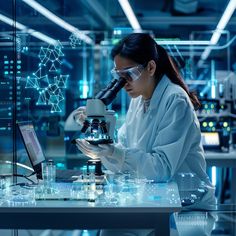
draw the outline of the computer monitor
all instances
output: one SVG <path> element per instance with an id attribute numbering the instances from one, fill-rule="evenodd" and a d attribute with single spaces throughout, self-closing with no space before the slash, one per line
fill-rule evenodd
<path id="1" fill-rule="evenodd" d="M 201 138 L 202 144 L 204 148 L 204 149 L 208 150 L 206 149 L 220 149 L 220 137 L 218 132 L 201 132 Z"/>
<path id="2" fill-rule="evenodd" d="M 25 122 L 19 122 L 18 125 L 22 139 L 31 163 L 34 170 L 36 174 L 38 179 L 42 179 L 42 170 L 41 163 L 45 161 L 46 159 L 45 155 L 39 142 L 38 138 L 34 129 L 33 123 L 31 121 L 27 121 Z M 81 171 L 79 170 L 58 170 L 57 168 L 56 173 L 56 181 L 61 182 L 72 182 L 76 179 L 81 175 Z"/>
<path id="3" fill-rule="evenodd" d="M 25 147 L 29 157 L 31 163 L 33 168 L 36 173 L 38 178 L 42 178 L 42 174 L 41 163 L 45 161 L 45 156 L 34 129 L 34 127 L 31 121 L 28 121 L 24 122 L 18 122 L 18 125 L 21 136 Z"/>

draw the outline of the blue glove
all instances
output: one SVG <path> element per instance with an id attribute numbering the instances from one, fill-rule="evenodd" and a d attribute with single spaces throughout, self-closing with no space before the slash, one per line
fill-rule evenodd
<path id="1" fill-rule="evenodd" d="M 112 155 L 114 151 L 114 146 L 110 144 L 105 144 L 93 145 L 88 142 L 85 140 L 81 139 L 77 139 L 76 142 L 76 144 L 79 150 L 85 155 L 93 159 L 96 159 L 102 157 L 107 157 L 112 156 Z"/>

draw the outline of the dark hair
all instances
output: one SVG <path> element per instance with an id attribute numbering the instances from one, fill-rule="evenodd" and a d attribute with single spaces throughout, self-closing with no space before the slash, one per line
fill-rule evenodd
<path id="1" fill-rule="evenodd" d="M 126 58 L 143 65 L 147 64 L 150 60 L 154 60 L 158 68 L 155 72 L 155 78 L 160 81 L 164 74 L 174 83 L 178 85 L 184 89 L 188 95 L 195 109 L 197 109 L 200 107 L 200 103 L 196 95 L 192 92 L 190 92 L 187 86 L 184 82 L 181 76 L 177 67 L 171 58 L 163 47 L 157 44 L 153 38 L 149 34 L 141 33 L 134 33 L 127 36 L 120 41 L 113 47 L 111 54 L 113 61 L 116 54 Z"/>

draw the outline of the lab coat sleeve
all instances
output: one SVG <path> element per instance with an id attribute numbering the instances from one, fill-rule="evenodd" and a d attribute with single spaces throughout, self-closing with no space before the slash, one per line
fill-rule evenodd
<path id="1" fill-rule="evenodd" d="M 104 166 L 108 169 L 114 172 L 119 172 L 121 169 L 124 162 L 125 154 L 125 148 L 127 144 L 126 139 L 126 134 L 125 136 L 126 130 L 126 124 L 124 123 L 120 128 L 118 131 L 118 142 L 114 145 L 114 149 L 113 153 L 111 157 L 100 157 L 101 160 Z"/>
<path id="2" fill-rule="evenodd" d="M 170 96 L 166 104 L 165 111 L 163 111 L 163 116 L 157 128 L 152 134 L 156 136 L 153 143 L 151 152 L 148 153 L 138 148 L 125 148 L 120 150 L 118 146 L 114 152 L 111 159 L 107 158 L 105 166 L 113 171 L 135 171 L 139 177 L 144 177 L 158 181 L 169 181 L 174 175 L 185 159 L 193 142 L 191 132 L 196 132 L 197 127 L 194 123 L 193 107 L 190 104 L 186 97 L 180 94 L 175 94 Z"/>
<path id="3" fill-rule="evenodd" d="M 121 147 L 125 147 L 127 146 L 126 133 L 126 123 L 124 123 L 120 128 L 118 131 L 118 141 L 117 145 Z"/>

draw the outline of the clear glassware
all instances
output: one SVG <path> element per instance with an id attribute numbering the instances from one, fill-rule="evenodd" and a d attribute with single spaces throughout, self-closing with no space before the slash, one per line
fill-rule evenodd
<path id="1" fill-rule="evenodd" d="M 6 190 L 6 181 L 5 177 L 0 177 L 0 205 L 2 205 L 3 204 L 5 200 Z"/>
<path id="2" fill-rule="evenodd" d="M 80 177 L 82 178 L 78 178 L 77 181 L 73 182 L 72 184 L 70 193 L 72 201 L 73 200 L 84 200 L 86 197 L 86 192 L 85 192 L 86 190 L 84 186 L 84 184 L 82 176 Z"/>
<path id="3" fill-rule="evenodd" d="M 51 161 L 46 162 L 42 163 L 42 173 L 44 189 L 45 193 L 50 194 L 54 193 L 55 191 L 54 184 L 55 186 L 56 172 L 56 168 L 55 164 Z"/>
<path id="4" fill-rule="evenodd" d="M 119 191 L 117 187 L 118 186 L 112 183 L 110 184 L 105 185 L 103 189 L 104 193 L 104 198 L 107 204 L 110 205 L 117 205 L 119 202 Z"/>
<path id="5" fill-rule="evenodd" d="M 18 207 L 26 206 L 30 205 L 34 205 L 36 204 L 35 197 L 35 187 L 33 186 L 23 186 L 25 187 L 18 186 L 14 186 L 10 188 L 9 188 L 7 192 L 7 196 L 6 200 L 9 206 Z"/>

